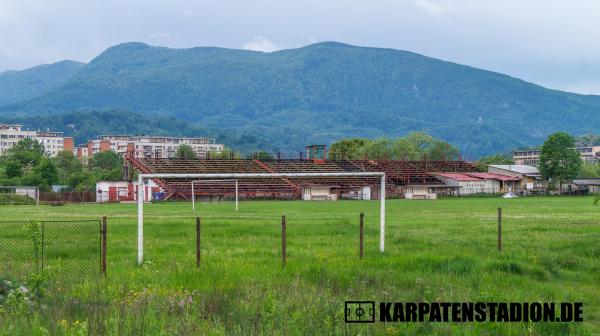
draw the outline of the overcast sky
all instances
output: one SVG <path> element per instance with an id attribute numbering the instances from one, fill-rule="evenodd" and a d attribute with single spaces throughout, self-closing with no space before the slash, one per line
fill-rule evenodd
<path id="1" fill-rule="evenodd" d="M 155 45 L 182 48 L 197 46 L 215 46 L 260 50 L 268 52 L 284 48 L 294 48 L 321 41 L 338 41 L 356 45 L 383 47 L 407 50 L 442 59 L 504 73 L 549 87 L 574 92 L 600 94 L 600 1 L 567 0 L 462 0 L 217 0 L 213 1 L 155 0 L 0 0 L 0 71 L 23 68 L 69 59 L 87 62 L 111 45 L 131 41 L 140 41 Z"/>

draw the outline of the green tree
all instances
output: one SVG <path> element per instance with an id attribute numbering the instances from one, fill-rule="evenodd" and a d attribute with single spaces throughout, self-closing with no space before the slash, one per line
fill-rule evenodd
<path id="1" fill-rule="evenodd" d="M 366 151 L 368 154 L 368 159 L 379 160 L 389 160 L 394 159 L 393 154 L 393 141 L 389 139 L 383 138 L 382 139 L 378 139 L 369 143 L 366 147 Z"/>
<path id="2" fill-rule="evenodd" d="M 420 153 L 417 147 L 414 142 L 410 141 L 407 137 L 396 139 L 392 145 L 393 157 L 398 160 L 420 160 Z"/>
<path id="3" fill-rule="evenodd" d="M 229 148 L 225 147 L 222 151 L 211 151 L 208 153 L 208 157 L 212 159 L 229 159 L 233 157 L 233 159 L 240 159 L 241 157 L 240 153 L 233 150 Z M 269 155 L 269 154 L 265 152 L 261 152 L 267 154 L 265 155 Z"/>
<path id="4" fill-rule="evenodd" d="M 579 172 L 578 177 L 583 178 L 600 178 L 600 164 L 583 163 L 581 167 Z"/>
<path id="5" fill-rule="evenodd" d="M 426 154 L 428 149 L 433 143 L 435 139 L 431 136 L 423 132 L 411 132 L 404 138 L 407 142 L 409 144 L 417 151 L 417 154 L 422 155 Z"/>
<path id="6" fill-rule="evenodd" d="M 22 165 L 19 161 L 11 159 L 7 160 L 4 164 L 5 175 L 9 178 L 21 177 L 23 174 L 23 167 Z"/>
<path id="7" fill-rule="evenodd" d="M 41 183 L 37 185 L 42 189 L 47 190 L 53 184 L 58 183 L 58 170 L 52 160 L 46 157 L 34 168 L 34 174 L 38 176 Z"/>
<path id="8" fill-rule="evenodd" d="M 87 188 L 93 188 L 93 186 L 97 180 L 121 180 L 123 176 L 122 167 L 123 163 L 123 159 L 120 155 L 113 151 L 105 151 L 94 154 L 89 161 L 90 175 L 84 174 L 77 175 L 72 177 L 69 184 L 71 185 L 75 184 L 76 189 L 80 189 L 85 186 Z M 84 185 L 77 186 L 76 183 L 84 183 Z"/>
<path id="9" fill-rule="evenodd" d="M 539 168 L 542 175 L 549 183 L 550 187 L 558 186 L 559 194 L 563 184 L 578 176 L 582 163 L 579 153 L 574 149 L 575 141 L 573 137 L 564 132 L 556 132 L 548 137 L 541 148 Z"/>
<path id="10" fill-rule="evenodd" d="M 45 150 L 42 144 L 36 140 L 27 138 L 20 141 L 15 144 L 6 152 L 5 157 L 9 160 L 13 160 L 19 162 L 23 168 L 31 167 L 37 165 L 42 159 L 45 155 Z"/>
<path id="11" fill-rule="evenodd" d="M 459 156 L 459 152 L 457 148 L 448 143 L 422 132 L 411 132 L 407 136 L 395 139 L 388 139 L 384 138 L 375 140 L 364 139 L 358 138 L 344 139 L 332 144 L 329 153 L 329 158 L 362 159 L 366 158 L 370 159 L 411 160 L 429 159 L 432 160 L 456 160 Z"/>
<path id="12" fill-rule="evenodd" d="M 366 150 L 372 142 L 372 140 L 361 138 L 350 138 L 348 139 L 343 139 L 331 145 L 328 155 L 330 159 L 334 159 L 357 160 L 364 159 L 364 155 Z"/>
<path id="13" fill-rule="evenodd" d="M 425 156 L 428 160 L 458 160 L 460 153 L 458 149 L 450 144 L 439 140 L 434 140 L 428 147 L 426 151 Z"/>
<path id="14" fill-rule="evenodd" d="M 183 159 L 196 159 L 196 154 L 192 147 L 186 144 L 182 144 L 177 147 L 177 149 L 175 155 L 176 158 Z"/>
<path id="15" fill-rule="evenodd" d="M 19 152 L 24 151 L 31 151 L 36 152 L 40 155 L 44 155 L 45 151 L 43 144 L 36 140 L 26 138 L 22 140 L 21 140 L 15 144 L 9 149 L 9 153 Z"/>
<path id="16" fill-rule="evenodd" d="M 105 151 L 94 154 L 89 161 L 89 166 L 92 170 L 99 171 L 105 171 L 115 169 L 121 169 L 123 163 L 123 159 L 120 155 L 113 151 Z"/>
<path id="17" fill-rule="evenodd" d="M 59 180 L 61 184 L 68 184 L 67 181 L 72 175 L 82 171 L 83 167 L 81 163 L 75 156 L 72 152 L 68 151 L 59 151 L 53 160 L 59 172 Z M 76 186 L 72 186 L 73 188 Z"/>

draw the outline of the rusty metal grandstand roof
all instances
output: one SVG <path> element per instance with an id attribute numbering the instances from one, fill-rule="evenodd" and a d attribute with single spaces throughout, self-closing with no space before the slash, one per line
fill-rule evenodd
<path id="1" fill-rule="evenodd" d="M 125 157 L 132 165 L 143 173 L 166 174 L 255 173 L 335 173 L 358 172 L 385 172 L 387 183 L 387 190 L 393 190 L 397 186 L 420 185 L 444 185 L 441 181 L 434 176 L 433 172 L 467 172 L 476 171 L 473 166 L 463 161 L 400 161 L 378 160 L 354 160 L 326 161 L 322 163 L 316 163 L 311 160 L 293 160 L 221 159 L 197 159 L 193 160 L 177 159 L 138 159 L 129 156 Z M 302 187 L 314 185 L 325 185 L 333 188 L 344 189 L 354 189 L 366 186 L 378 186 L 379 182 L 377 177 L 337 176 L 335 177 L 273 177 L 247 178 L 239 179 L 240 193 L 259 195 L 277 198 L 289 195 L 299 195 Z M 172 194 L 178 193 L 183 197 L 191 192 L 191 179 L 183 178 L 164 178 L 156 182 Z M 199 194 L 229 194 L 234 192 L 218 184 L 203 189 Z"/>

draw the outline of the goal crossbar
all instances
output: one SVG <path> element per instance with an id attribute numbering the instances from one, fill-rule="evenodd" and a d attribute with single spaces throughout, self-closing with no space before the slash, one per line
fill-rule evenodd
<path id="1" fill-rule="evenodd" d="M 380 252 L 384 253 L 385 243 L 385 184 L 386 176 L 384 172 L 340 172 L 338 173 L 330 172 L 328 173 L 215 173 L 193 174 L 154 173 L 146 174 L 138 174 L 138 185 L 137 208 L 138 212 L 137 239 L 137 262 L 139 266 L 143 263 L 144 235 L 143 236 L 144 226 L 144 218 L 143 214 L 144 198 L 144 179 L 161 178 L 188 178 L 192 179 L 213 178 L 228 179 L 251 178 L 270 178 L 287 177 L 291 178 L 298 177 L 380 177 Z"/>

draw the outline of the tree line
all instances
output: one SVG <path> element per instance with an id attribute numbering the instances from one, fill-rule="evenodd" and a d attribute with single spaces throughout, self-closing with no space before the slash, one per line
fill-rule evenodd
<path id="1" fill-rule="evenodd" d="M 374 140 L 363 138 L 351 138 L 341 140 L 332 144 L 329 150 L 329 158 L 335 160 L 364 160 L 362 159 L 374 160 L 456 160 L 460 158 L 460 152 L 457 148 L 448 143 L 422 132 L 412 132 L 405 136 L 393 139 L 389 138 L 383 138 Z"/>
<path id="2" fill-rule="evenodd" d="M 114 151 L 104 151 L 96 153 L 90 156 L 85 164 L 70 151 L 61 151 L 51 157 L 45 151 L 43 144 L 34 139 L 23 139 L 7 150 L 0 158 L 0 185 L 9 186 L 36 186 L 42 191 L 50 191 L 54 185 L 63 191 L 95 191 L 96 182 L 102 180 L 120 180 L 124 177 L 122 171 L 123 157 Z M 190 145 L 182 144 L 177 148 L 175 158 L 196 159 L 196 154 Z M 226 149 L 221 152 L 210 152 L 211 158 L 240 158 L 238 153 L 230 154 L 231 150 Z"/>
<path id="3" fill-rule="evenodd" d="M 123 160 L 121 156 L 112 151 L 107 151 L 98 153 L 89 158 L 88 164 L 84 165 L 72 152 L 62 151 L 52 158 L 46 153 L 42 144 L 36 140 L 28 139 L 23 139 L 6 151 L 0 158 L 0 185 L 19 186 L 36 186 L 42 191 L 50 191 L 53 185 L 58 185 L 65 191 L 89 191 L 95 189 L 95 185 L 98 180 L 118 180 L 122 178 L 122 170 Z"/>
<path id="4" fill-rule="evenodd" d="M 0 158 L 0 185 L 25 186 L 37 186 L 43 191 L 49 191 L 54 184 L 67 191 L 93 191 L 98 180 L 122 180 L 123 157 L 112 151 L 99 152 L 90 157 L 84 165 L 72 152 L 63 151 L 52 157 L 46 154 L 42 144 L 33 139 L 23 139 L 5 152 Z M 343 139 L 331 145 L 328 155 L 329 159 L 336 160 L 346 159 L 351 160 L 460 160 L 460 151 L 450 144 L 422 132 L 413 132 L 396 139 L 387 138 L 377 139 L 353 138 Z M 539 169 L 542 176 L 546 181 L 550 189 L 555 189 L 577 177 L 600 177 L 600 165 L 583 163 L 576 148 L 576 139 L 567 133 L 558 132 L 549 136 L 541 148 Z M 504 153 L 481 158 L 474 164 L 484 172 L 489 164 L 514 164 L 512 158 Z M 191 146 L 183 144 L 176 149 L 175 158 L 196 159 L 196 154 Z M 221 152 L 211 152 L 210 157 L 214 159 L 242 158 L 240 153 L 226 149 Z M 265 152 L 259 152 L 259 158 L 274 158 Z"/>

